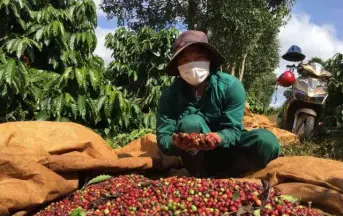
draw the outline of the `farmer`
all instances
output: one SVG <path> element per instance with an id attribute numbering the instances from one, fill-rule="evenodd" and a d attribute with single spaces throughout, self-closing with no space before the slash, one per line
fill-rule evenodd
<path id="1" fill-rule="evenodd" d="M 280 153 L 280 146 L 274 134 L 264 129 L 259 129 L 247 132 L 243 127 L 242 122 L 245 108 L 246 94 L 242 83 L 232 75 L 218 71 L 218 67 L 226 60 L 208 41 L 206 34 L 199 31 L 186 31 L 181 34 L 174 44 L 174 54 L 167 67 L 168 76 L 181 76 L 171 86 L 164 90 L 160 99 L 157 114 L 157 138 L 158 146 L 165 155 L 181 157 L 185 167 L 191 175 L 201 177 L 221 177 L 236 176 L 263 168 L 272 160 L 278 157 Z M 212 134 L 218 142 L 213 150 L 205 151 L 192 150 L 184 151 L 179 148 L 181 144 L 173 143 L 172 134 L 178 132 Z"/>

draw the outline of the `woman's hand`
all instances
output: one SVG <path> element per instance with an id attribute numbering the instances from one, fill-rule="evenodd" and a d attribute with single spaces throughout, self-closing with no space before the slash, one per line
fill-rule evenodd
<path id="1" fill-rule="evenodd" d="M 221 139 L 219 135 L 216 133 L 211 132 L 213 133 L 204 134 L 190 133 L 183 133 L 175 134 L 175 132 L 172 136 L 172 140 L 176 147 L 180 148 L 182 150 L 196 149 L 199 150 L 211 150 L 215 148 L 221 143 Z"/>
<path id="2" fill-rule="evenodd" d="M 212 133 L 207 133 L 206 136 L 207 138 L 206 139 L 207 145 L 209 149 L 210 150 L 215 148 L 221 143 L 221 139 L 219 135 L 217 133 L 211 132 Z"/>
<path id="3" fill-rule="evenodd" d="M 174 133 L 172 136 L 172 140 L 175 146 L 182 150 L 187 150 L 191 148 L 193 142 L 190 136 L 184 133 L 176 134 Z"/>

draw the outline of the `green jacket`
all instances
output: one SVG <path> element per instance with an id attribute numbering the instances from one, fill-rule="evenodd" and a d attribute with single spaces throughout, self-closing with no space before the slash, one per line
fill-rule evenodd
<path id="1" fill-rule="evenodd" d="M 239 140 L 243 126 L 242 122 L 245 108 L 246 95 L 245 90 L 241 82 L 236 78 L 229 74 L 221 72 L 212 72 L 207 79 L 207 85 L 202 97 L 198 102 L 193 95 L 190 86 L 180 78 L 175 81 L 172 85 L 163 91 L 159 103 L 157 114 L 157 121 L 156 132 L 158 145 L 162 152 L 167 155 L 179 155 L 180 151 L 173 143 L 171 138 L 173 133 L 177 131 L 177 123 L 185 116 L 191 114 L 199 114 L 203 116 L 212 132 L 216 132 L 221 137 L 222 141 L 219 147 L 229 147 L 236 144 Z"/>

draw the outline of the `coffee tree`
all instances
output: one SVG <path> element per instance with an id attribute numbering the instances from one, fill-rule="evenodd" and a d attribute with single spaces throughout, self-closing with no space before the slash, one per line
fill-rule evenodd
<path id="1" fill-rule="evenodd" d="M 0 113 L 1 122 L 23 120 L 43 120 L 72 121 L 86 125 L 106 135 L 112 135 L 138 127 L 143 124 L 139 107 L 129 99 L 125 98 L 124 94 L 106 78 L 104 63 L 100 57 L 93 55 L 97 43 L 95 33 L 95 28 L 97 23 L 95 3 L 91 0 L 31 1 L 13 0 L 15 1 L 0 1 L 0 12 L 7 16 L 1 16 L 0 21 L 1 28 L 0 33 L 0 102 L 2 106 Z"/>
<path id="2" fill-rule="evenodd" d="M 128 94 L 126 95 L 139 104 L 141 109 L 146 113 L 155 111 L 160 96 L 163 89 L 171 84 L 172 80 L 164 71 L 172 55 L 172 47 L 174 42 L 178 35 L 178 31 L 174 29 L 155 31 L 151 28 L 143 28 L 138 31 L 132 31 L 122 27 L 117 30 L 112 34 L 106 35 L 106 47 L 112 50 L 112 55 L 115 59 L 109 65 L 106 74 L 111 81 L 117 86 L 122 88 Z"/>
<path id="3" fill-rule="evenodd" d="M 337 125 L 342 125 L 343 121 L 343 71 L 340 67 L 340 65 L 343 61 L 343 56 L 341 53 L 337 53 L 331 58 L 326 61 L 324 66 L 327 70 L 331 72 L 333 76 L 332 77 L 329 86 L 329 92 L 328 105 L 327 112 L 333 116 Z"/>
<path id="4" fill-rule="evenodd" d="M 333 57 L 328 59 L 326 61 L 322 59 L 317 57 L 313 57 L 309 62 L 310 63 L 316 62 L 322 65 L 325 69 L 329 71 L 332 75 L 329 82 L 329 95 L 327 103 L 323 117 L 323 121 L 327 127 L 332 127 L 341 126 L 343 122 L 343 71 L 340 67 L 340 65 L 343 61 L 343 54 L 337 52 Z"/>

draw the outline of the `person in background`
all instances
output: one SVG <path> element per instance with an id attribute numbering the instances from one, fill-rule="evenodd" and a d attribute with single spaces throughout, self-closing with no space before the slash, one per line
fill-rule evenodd
<path id="1" fill-rule="evenodd" d="M 167 75 L 172 76 L 179 76 L 171 86 L 165 89 L 160 98 L 156 116 L 157 120 L 156 131 L 158 146 L 165 155 L 181 157 L 185 167 L 192 176 L 201 177 L 232 177 L 263 168 L 271 161 L 279 156 L 281 149 L 276 137 L 272 132 L 264 129 L 258 129 L 250 131 L 243 129 L 243 118 L 246 100 L 246 93 L 241 81 L 229 74 L 221 72 L 217 69 L 225 62 L 224 58 L 208 41 L 207 35 L 203 32 L 190 30 L 184 32 L 179 36 L 174 45 L 174 54 L 167 67 Z M 186 133 L 199 133 L 211 135 L 217 141 L 214 148 L 210 150 L 182 150 L 177 141 L 173 141 L 172 134 L 181 132 Z"/>

